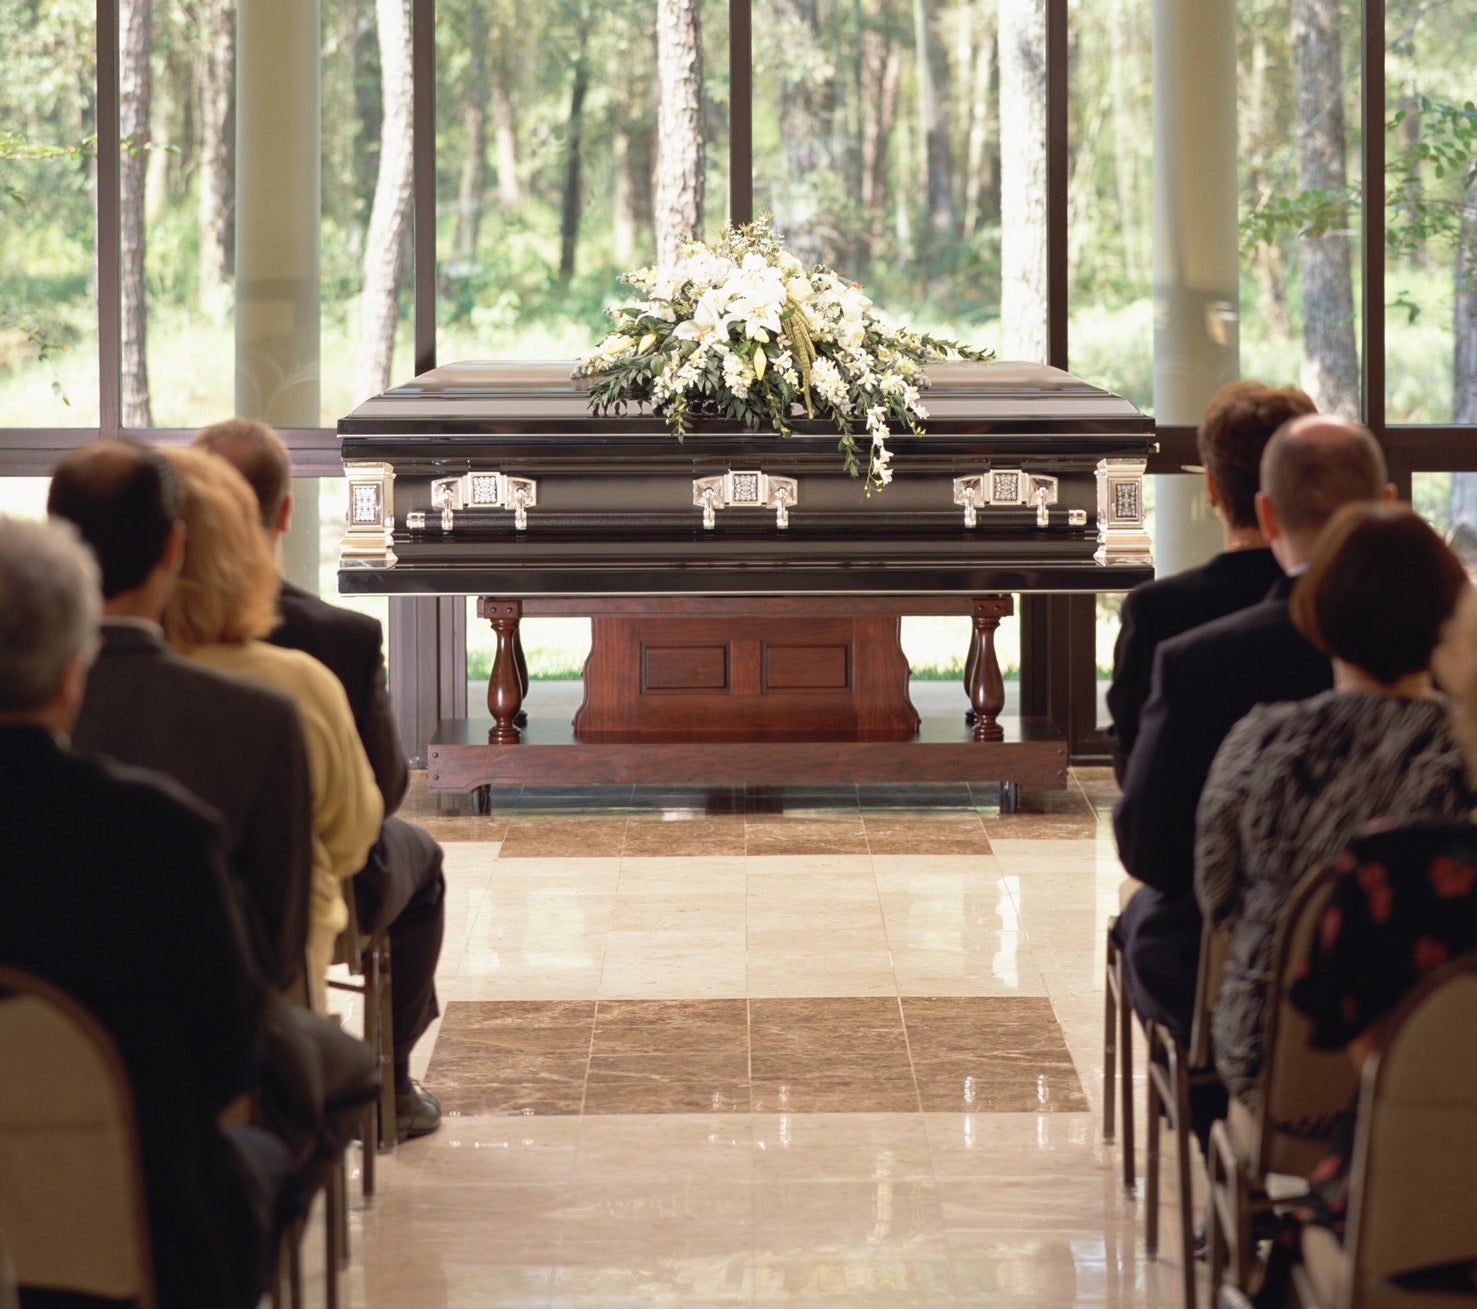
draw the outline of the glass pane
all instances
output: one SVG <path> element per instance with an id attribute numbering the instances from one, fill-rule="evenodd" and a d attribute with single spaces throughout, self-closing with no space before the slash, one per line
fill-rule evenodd
<path id="1" fill-rule="evenodd" d="M 1469 17 L 1448 6 L 1393 0 L 1387 6 L 1387 74 L 1386 291 L 1386 400 L 1390 422 L 1477 422 L 1477 116 L 1472 113 L 1471 65 L 1475 54 Z"/>
<path id="2" fill-rule="evenodd" d="M 661 96 L 654 39 L 657 0 L 621 5 L 522 6 L 510 0 L 441 0 L 437 12 L 438 213 L 438 357 L 444 361 L 469 358 L 575 358 L 586 353 L 605 332 L 603 310 L 620 296 L 619 273 L 654 262 L 658 123 Z M 715 0 L 686 7 L 701 55 L 690 71 L 692 101 L 701 107 L 691 144 L 702 159 L 702 228 L 711 235 L 723 225 L 727 209 L 728 107 L 727 5 Z"/>
<path id="3" fill-rule="evenodd" d="M 1103 5 L 1072 7 L 1072 88 L 1069 100 L 1070 158 L 1069 296 L 1071 366 L 1074 374 L 1123 395 L 1146 410 L 1152 406 L 1153 340 L 1151 124 L 1151 0 L 1108 0 Z"/>
<path id="4" fill-rule="evenodd" d="M 40 519 L 46 517 L 46 502 L 50 477 L 16 477 L 12 478 L 0 478 L 0 514 L 20 518 Z"/>
<path id="5" fill-rule="evenodd" d="M 328 427 L 364 399 L 413 375 L 413 293 L 410 252 L 411 168 L 410 0 L 398 6 L 377 5 L 373 0 L 322 0 L 322 215 L 321 244 L 322 314 L 322 423 Z M 382 29 L 376 11 L 396 14 L 394 27 Z"/>
<path id="6" fill-rule="evenodd" d="M 95 264 L 94 137 L 95 28 L 93 0 L 55 0 L 46 4 L 5 5 L 0 13 L 0 425 L 28 427 L 94 427 L 98 421 L 98 381 Z"/>
<path id="7" fill-rule="evenodd" d="M 1423 472 L 1412 476 L 1412 503 L 1417 512 L 1440 532 L 1470 570 L 1477 570 L 1477 473 Z"/>
<path id="8" fill-rule="evenodd" d="M 1240 334 L 1241 374 L 1275 385 L 1298 384 L 1308 391 L 1321 409 L 1357 416 L 1360 408 L 1360 254 L 1359 238 L 1360 7 L 1356 0 L 1296 0 L 1290 9 L 1258 0 L 1242 0 L 1238 5 L 1239 150 L 1241 167 L 1242 315 Z"/>
<path id="9" fill-rule="evenodd" d="M 755 209 L 773 213 L 776 228 L 803 262 L 822 262 L 861 284 L 883 314 L 923 329 L 996 350 L 1001 358 L 1046 359 L 1044 9 L 1038 0 L 1001 0 L 1001 4 L 952 8 L 936 0 L 795 3 L 791 0 L 755 0 L 753 117 Z"/>
<path id="10" fill-rule="evenodd" d="M 126 427 L 196 427 L 233 413 L 234 367 L 232 300 L 235 141 L 231 125 L 236 6 L 227 0 L 193 6 L 149 5 L 127 0 L 120 7 L 120 272 L 123 334 L 122 371 L 123 422 Z"/>

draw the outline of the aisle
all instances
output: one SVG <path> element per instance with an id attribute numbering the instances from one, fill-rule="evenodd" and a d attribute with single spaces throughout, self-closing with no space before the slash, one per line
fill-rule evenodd
<path id="1" fill-rule="evenodd" d="M 1178 1302 L 1174 1263 L 1145 1264 L 1136 1205 L 1119 1191 L 1116 1148 L 1100 1142 L 1102 931 L 1121 877 L 1105 815 L 1113 789 L 1107 770 L 1089 770 L 1064 794 L 1023 796 L 1022 814 L 1000 817 L 995 796 L 956 788 L 769 793 L 750 791 L 499 796 L 492 817 L 442 816 L 419 778 L 409 805 L 446 845 L 451 904 L 440 981 L 445 1014 L 415 1063 L 448 1112 L 441 1132 L 381 1158 L 381 1195 L 354 1213 L 347 1304 L 382 1307 L 721 1305 L 1158 1305 Z"/>

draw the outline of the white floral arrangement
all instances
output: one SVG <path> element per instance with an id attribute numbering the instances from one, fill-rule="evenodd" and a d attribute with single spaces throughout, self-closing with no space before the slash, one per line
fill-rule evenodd
<path id="1" fill-rule="evenodd" d="M 673 268 L 647 268 L 624 274 L 619 280 L 640 290 L 643 298 L 606 310 L 616 326 L 578 365 L 573 376 L 593 379 L 588 400 L 593 413 L 622 412 L 628 402 L 647 402 L 680 440 L 695 415 L 741 421 L 747 428 L 790 435 L 790 416 L 802 407 L 807 418 L 830 417 L 841 435 L 838 444 L 846 473 L 865 476 L 868 497 L 892 481 L 888 440 L 895 425 L 921 436 L 926 415 L 919 392 L 929 384 L 924 364 L 953 356 L 974 360 L 993 359 L 993 353 L 889 324 L 877 316 L 859 286 L 820 264 L 809 270 L 783 248 L 767 217 L 728 231 L 716 242 L 688 241 Z M 862 422 L 871 442 L 864 452 L 854 434 Z"/>

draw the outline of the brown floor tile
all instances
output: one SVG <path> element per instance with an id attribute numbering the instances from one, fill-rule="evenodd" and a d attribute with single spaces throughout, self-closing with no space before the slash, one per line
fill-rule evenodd
<path id="1" fill-rule="evenodd" d="M 794 855 L 867 854 L 868 850 L 861 814 L 858 810 L 856 815 L 836 818 L 805 817 L 772 818 L 767 816 L 749 817 L 746 822 L 745 852 L 752 856 L 775 855 Z"/>
<path id="2" fill-rule="evenodd" d="M 621 856 L 627 822 L 626 816 L 596 817 L 555 815 L 536 818 L 516 817 L 510 820 L 508 832 L 504 837 L 499 857 L 505 859 L 535 857 L 568 858 L 591 857 L 616 857 Z"/>
<path id="3" fill-rule="evenodd" d="M 592 1053 L 596 1057 L 636 1053 L 671 1055 L 748 1053 L 748 1025 L 747 1002 L 741 999 L 671 1001 L 613 1000 L 601 1001 L 596 1017 Z"/>
<path id="4" fill-rule="evenodd" d="M 980 816 L 975 813 L 924 816 L 883 811 L 869 811 L 864 816 L 867 841 L 871 854 L 929 855 L 934 854 L 984 855 L 990 853 L 990 845 Z"/>
<path id="5" fill-rule="evenodd" d="M 920 1106 L 916 1085 L 910 1073 L 889 1080 L 878 1076 L 868 1080 L 849 1074 L 834 1078 L 816 1074 L 794 1079 L 753 1077 L 749 1098 L 754 1113 L 866 1113 L 879 1112 L 916 1113 Z"/>
<path id="6" fill-rule="evenodd" d="M 473 1059 L 495 1059 L 498 1052 L 555 1052 L 588 1053 L 595 1015 L 595 1001 L 448 1001 L 432 1059 L 432 1068 L 438 1072 L 445 1065 L 459 1065 Z"/>
<path id="7" fill-rule="evenodd" d="M 716 855 L 736 855 L 744 853 L 746 837 L 744 818 L 740 815 L 727 815 L 716 817 L 684 817 L 673 820 L 657 816 L 635 815 L 628 820 L 624 836 L 623 855 L 630 857 L 696 857 Z"/>
<path id="8" fill-rule="evenodd" d="M 602 1056 L 591 1058 L 586 1089 L 585 1110 L 586 1114 L 627 1113 L 747 1112 L 749 1108 L 748 1056 L 741 1050 L 727 1054 L 626 1055 Z"/>

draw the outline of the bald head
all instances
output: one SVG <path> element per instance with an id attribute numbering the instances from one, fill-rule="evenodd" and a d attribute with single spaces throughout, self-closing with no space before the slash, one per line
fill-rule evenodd
<path id="1" fill-rule="evenodd" d="M 1311 543 L 1338 510 L 1347 504 L 1379 500 L 1384 494 L 1387 476 L 1384 455 L 1370 430 L 1359 423 L 1329 414 L 1313 413 L 1292 418 L 1277 429 L 1263 453 L 1260 472 L 1261 491 L 1274 514 L 1276 527 L 1281 534 Z"/>
<path id="2" fill-rule="evenodd" d="M 285 445 L 275 430 L 265 423 L 255 420 L 234 418 L 199 429 L 192 443 L 194 447 L 223 458 L 238 470 L 250 486 L 258 502 L 260 522 L 268 531 L 278 528 L 281 514 L 290 494 L 291 464 Z"/>
<path id="3" fill-rule="evenodd" d="M 103 597 L 108 600 L 141 587 L 165 555 L 178 517 L 178 487 L 167 461 L 154 450 L 123 440 L 103 439 L 66 454 L 54 469 L 46 506 L 51 516 L 72 522 L 96 556 L 102 573 Z"/>

